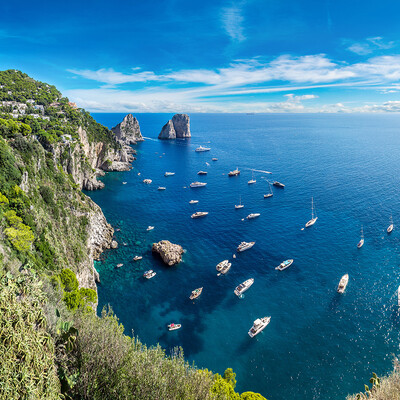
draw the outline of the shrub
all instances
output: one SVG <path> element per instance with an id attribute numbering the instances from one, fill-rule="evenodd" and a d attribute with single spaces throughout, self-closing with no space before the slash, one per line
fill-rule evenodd
<path id="1" fill-rule="evenodd" d="M 65 291 L 70 292 L 75 290 L 78 289 L 79 284 L 75 274 L 70 269 L 66 268 L 61 271 L 60 275 L 60 279 L 62 284 Z"/>
<path id="2" fill-rule="evenodd" d="M 9 225 L 4 231 L 8 239 L 17 250 L 23 252 L 27 251 L 30 249 L 34 239 L 34 236 L 30 227 L 22 223 L 22 219 L 16 215 L 15 210 L 10 210 L 5 213 L 6 219 Z"/>
<path id="3" fill-rule="evenodd" d="M 51 206 L 55 206 L 54 197 L 54 195 L 52 189 L 48 186 L 41 186 L 39 189 L 39 191 L 42 197 L 45 202 L 46 203 Z"/>

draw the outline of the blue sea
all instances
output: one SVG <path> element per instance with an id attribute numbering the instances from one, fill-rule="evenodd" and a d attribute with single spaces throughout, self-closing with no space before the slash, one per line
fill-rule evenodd
<path id="1" fill-rule="evenodd" d="M 221 373 L 230 366 L 237 374 L 237 390 L 259 392 L 270 400 L 344 399 L 347 394 L 363 390 L 373 372 L 384 375 L 392 369 L 393 354 L 399 354 L 400 322 L 396 292 L 400 282 L 400 115 L 242 114 L 191 114 L 192 138 L 188 140 L 158 141 L 158 132 L 173 114 L 137 114 L 143 135 L 148 139 L 136 146 L 137 158 L 131 171 L 108 173 L 103 179 L 106 185 L 104 190 L 89 193 L 113 226 L 120 229 L 114 234 L 121 247 L 106 252 L 96 266 L 100 274 L 99 309 L 110 303 L 128 334 L 132 334 L 148 345 L 162 344 L 168 354 L 174 346 L 182 346 L 187 359 L 199 366 Z M 151 253 L 152 243 L 163 239 L 180 244 L 185 250 L 182 263 L 169 268 Z M 272 316 L 271 322 L 261 334 L 251 340 L 247 333 L 256 317 Z M 93 114 L 97 121 L 111 128 L 122 120 L 124 114 Z M 248 278 L 256 279 L 253 285 L 240 300 L 232 293 L 235 287 Z M 232 267 L 226 276 L 217 277 L 216 264 L 225 259 L 232 260 Z M 287 186 L 283 189 L 273 188 L 274 197 L 263 199 L 268 190 L 267 179 L 281 181 Z M 240 241 L 256 241 L 255 247 L 232 258 Z M 311 196 L 319 219 L 313 227 L 301 230 L 311 216 Z M 350 277 L 346 292 L 340 296 L 336 291 L 339 280 L 347 272 Z M 283 261 L 292 257 L 295 261 L 290 268 L 281 272 L 274 269 Z M 201 297 L 195 303 L 188 299 L 192 289 L 204 287 Z M 205 188 L 190 189 L 189 184 L 197 180 L 208 182 Z M 152 280 L 145 280 L 141 275 L 150 268 L 158 273 Z M 183 324 L 181 330 L 169 332 L 165 326 L 172 322 Z M 209 211 L 205 218 L 191 220 L 190 215 L 196 211 Z M 365 245 L 357 250 L 361 225 L 364 229 Z M 396 228 L 390 235 L 386 233 L 391 214 Z M 226 174 L 237 167 L 241 170 L 241 176 L 230 178 Z M 211 147 L 211 151 L 200 153 L 193 151 L 200 145 Z M 261 213 L 255 220 L 243 220 L 249 213 Z M 240 195 L 245 208 L 236 211 Z M 143 255 L 143 259 L 136 263 L 131 260 L 136 255 Z M 248 185 L 253 170 L 256 184 Z M 198 170 L 207 170 L 207 176 L 197 176 Z M 163 177 L 166 171 L 176 172 L 175 176 Z M 150 186 L 142 183 L 144 178 L 152 179 Z M 191 199 L 199 200 L 198 205 L 189 205 Z M 158 186 L 166 186 L 166 191 L 157 191 Z M 150 224 L 155 230 L 145 231 Z"/>

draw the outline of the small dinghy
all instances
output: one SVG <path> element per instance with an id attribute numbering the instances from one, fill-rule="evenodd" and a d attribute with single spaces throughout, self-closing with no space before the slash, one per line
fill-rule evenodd
<path id="1" fill-rule="evenodd" d="M 196 204 L 200 201 L 196 200 L 191 200 L 190 199 L 189 204 Z"/>
<path id="2" fill-rule="evenodd" d="M 390 218 L 390 224 L 387 229 L 387 233 L 391 233 L 393 231 L 394 227 L 392 216 Z"/>
<path id="3" fill-rule="evenodd" d="M 153 230 L 154 228 L 154 226 L 148 226 L 146 230 L 149 231 Z"/>
<path id="4" fill-rule="evenodd" d="M 143 183 L 147 184 L 151 184 L 152 182 L 152 180 L 150 179 L 145 179 L 144 178 Z"/>
<path id="5" fill-rule="evenodd" d="M 192 291 L 190 296 L 189 299 L 192 300 L 196 299 L 197 298 L 201 295 L 203 288 L 203 287 L 199 288 L 198 288 Z"/>
<path id="6" fill-rule="evenodd" d="M 158 190 L 161 191 L 166 190 L 166 187 L 160 187 L 162 186 L 158 187 Z"/>
<path id="7" fill-rule="evenodd" d="M 121 183 L 124 184 L 124 185 L 128 183 L 125 181 Z"/>
<path id="8" fill-rule="evenodd" d="M 120 263 L 115 266 L 118 268 L 119 268 L 123 266 L 123 263 Z"/>
<path id="9" fill-rule="evenodd" d="M 361 248 L 364 244 L 364 239 L 363 228 L 361 225 L 361 238 L 357 245 L 357 248 Z"/>
<path id="10" fill-rule="evenodd" d="M 157 273 L 152 270 L 150 270 L 146 271 L 143 275 L 143 277 L 145 277 L 147 279 L 149 279 L 153 278 L 156 274 Z"/>
<path id="11" fill-rule="evenodd" d="M 176 330 L 181 328 L 181 324 L 176 324 L 172 323 L 168 325 L 169 332 L 170 331 Z"/>

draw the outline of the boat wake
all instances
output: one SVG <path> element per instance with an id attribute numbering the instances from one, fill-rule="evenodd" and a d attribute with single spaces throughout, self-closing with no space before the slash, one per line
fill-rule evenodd
<path id="1" fill-rule="evenodd" d="M 245 168 L 243 169 L 251 170 L 257 172 L 259 172 L 267 174 L 271 174 L 273 173 L 265 170 L 258 170 L 250 168 Z"/>

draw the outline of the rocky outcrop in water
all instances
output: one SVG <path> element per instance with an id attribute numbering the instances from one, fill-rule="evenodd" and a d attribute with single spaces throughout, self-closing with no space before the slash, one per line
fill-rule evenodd
<path id="1" fill-rule="evenodd" d="M 158 137 L 160 139 L 167 139 L 186 138 L 191 138 L 190 127 L 190 117 L 186 114 L 175 114 L 172 119 L 167 122 L 163 127 Z"/>
<path id="2" fill-rule="evenodd" d="M 182 246 L 172 243 L 167 240 L 163 240 L 157 243 L 153 243 L 152 250 L 155 253 L 159 254 L 162 259 L 164 263 L 170 266 L 180 263 L 182 259 L 183 250 Z"/>
<path id="3" fill-rule="evenodd" d="M 114 133 L 117 140 L 123 145 L 127 145 L 134 144 L 139 141 L 143 141 L 144 140 L 141 133 L 139 123 L 137 119 L 131 114 L 127 114 L 124 118 L 123 121 L 113 128 L 111 129 Z"/>

